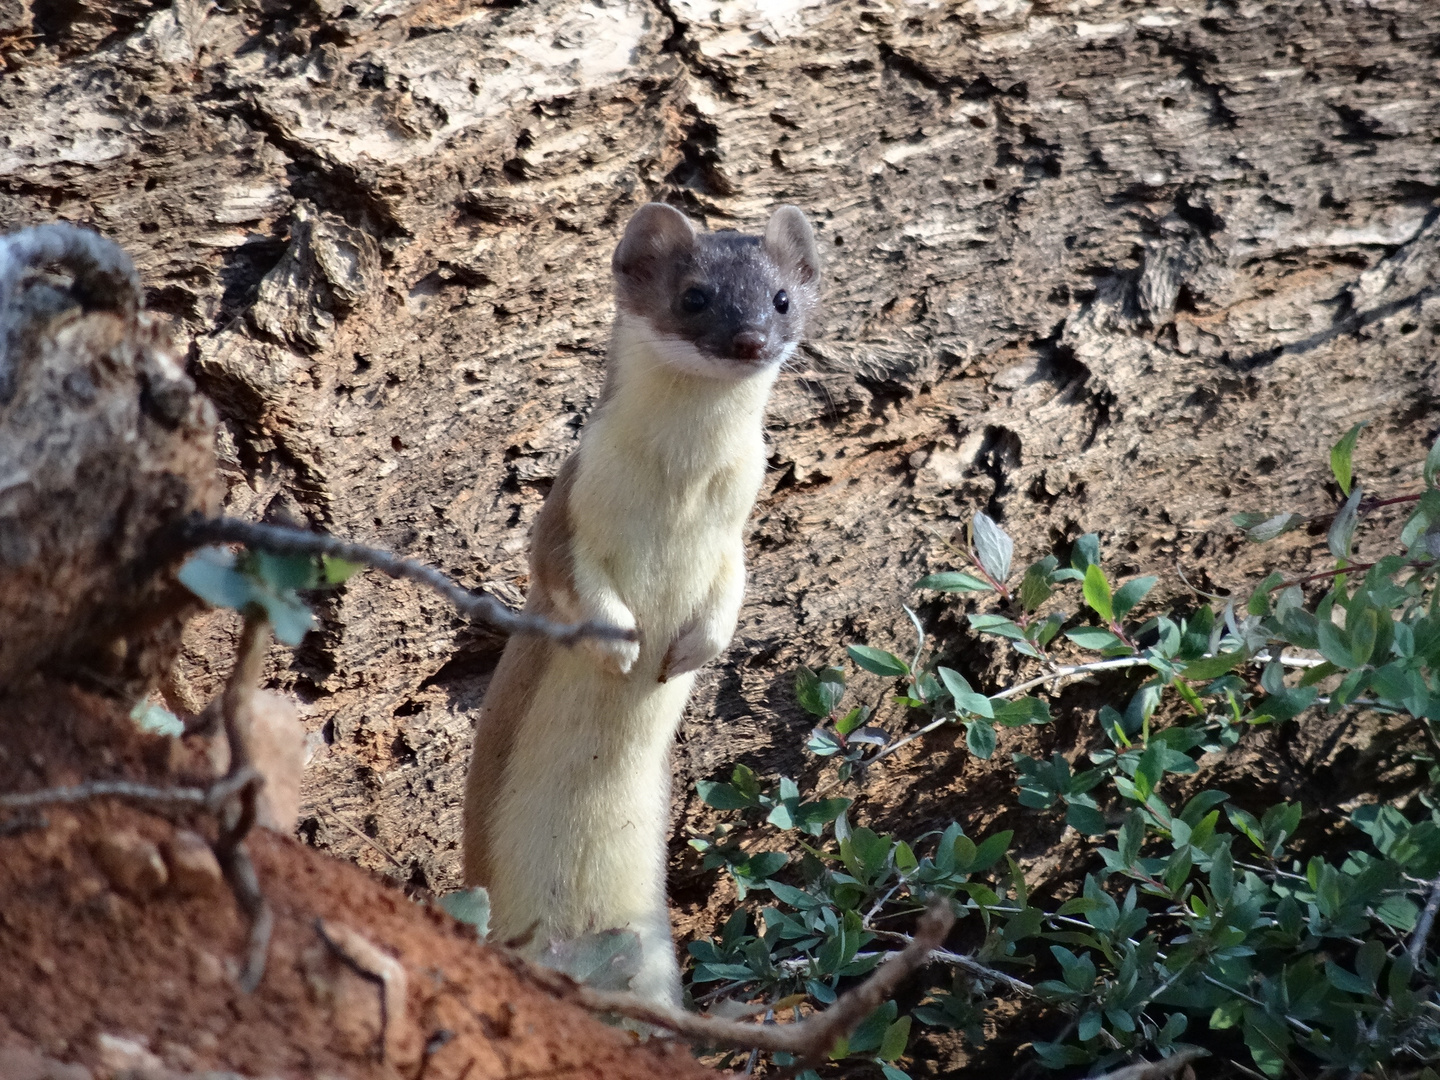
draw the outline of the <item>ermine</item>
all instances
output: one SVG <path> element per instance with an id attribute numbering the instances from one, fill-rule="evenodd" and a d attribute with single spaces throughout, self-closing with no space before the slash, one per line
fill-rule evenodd
<path id="1" fill-rule="evenodd" d="M 762 236 L 700 231 L 668 204 L 643 205 L 629 223 L 612 259 L 617 309 L 601 395 L 576 449 L 561 468 L 533 527 L 527 611 L 563 621 L 598 620 L 638 632 L 638 641 L 590 640 L 570 649 L 531 634 L 511 637 L 495 672 L 478 721 L 464 805 L 464 877 L 489 889 L 494 940 L 530 935 L 530 952 L 600 930 L 627 928 L 639 936 L 642 959 L 631 989 L 656 1003 L 678 1004 L 682 995 L 664 888 L 670 787 L 669 750 L 697 669 L 718 655 L 733 636 L 744 591 L 743 529 L 766 469 L 763 411 L 779 368 L 801 341 L 819 301 L 819 256 L 812 230 L 800 209 L 783 205 L 772 214 Z"/>

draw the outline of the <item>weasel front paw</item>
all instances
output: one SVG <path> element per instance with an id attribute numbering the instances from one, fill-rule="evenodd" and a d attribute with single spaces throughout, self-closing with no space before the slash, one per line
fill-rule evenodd
<path id="1" fill-rule="evenodd" d="M 640 641 L 628 641 L 608 639 L 586 639 L 584 644 L 605 670 L 613 674 L 623 675 L 628 674 L 638 659 L 640 651 Z"/>
<path id="2" fill-rule="evenodd" d="M 657 681 L 663 683 L 674 677 L 698 670 L 703 665 L 718 656 L 728 642 L 728 637 L 722 639 L 712 622 L 696 622 L 688 625 L 672 640 L 662 660 Z"/>
<path id="3" fill-rule="evenodd" d="M 599 638 L 584 638 L 581 644 L 598 662 L 604 671 L 619 675 L 628 674 L 638 659 L 640 652 L 640 641 Z M 637 630 L 637 624 L 633 614 L 624 605 L 615 605 L 602 614 L 594 616 L 595 620 L 624 629 Z"/>

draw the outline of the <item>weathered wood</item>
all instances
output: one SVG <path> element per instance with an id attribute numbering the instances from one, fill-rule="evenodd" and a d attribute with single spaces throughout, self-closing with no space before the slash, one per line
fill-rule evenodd
<path id="1" fill-rule="evenodd" d="M 71 226 L 47 226 L 0 237 L 0 629 L 0 690 L 12 688 L 42 666 L 67 669 L 108 691 L 133 698 L 150 688 L 170 666 L 179 648 L 182 617 L 199 605 L 163 571 L 160 542 L 189 512 L 213 513 L 222 495 L 213 452 L 215 410 L 185 374 L 162 324 L 139 309 L 139 283 L 128 258 L 111 242 Z M 61 270 L 71 278 L 68 287 L 40 275 Z"/>
<path id="2" fill-rule="evenodd" d="M 754 520 L 750 598 L 727 663 L 703 680 L 676 762 L 687 779 L 743 754 L 793 769 L 806 722 L 789 702 L 793 665 L 838 658 L 840 640 L 909 641 L 898 605 L 921 572 L 955 558 L 943 545 L 978 506 L 1000 517 L 1029 557 L 1089 529 L 1136 566 L 1182 566 L 1197 585 L 1240 589 L 1262 563 L 1238 545 L 1226 517 L 1238 509 L 1320 509 L 1324 449 L 1356 419 L 1371 419 L 1356 462 L 1368 487 L 1400 490 L 1436 428 L 1440 29 L 1428 0 L 1339 3 L 973 3 L 548 0 L 509 8 L 465 0 L 194 4 L 127 9 L 106 35 L 51 26 L 17 52 L 0 88 L 0 225 L 59 217 L 90 221 L 137 253 L 157 307 L 198 336 L 192 370 L 220 404 L 229 513 L 256 516 L 275 509 L 426 560 L 513 601 L 522 595 L 526 531 L 597 390 L 610 308 L 607 260 L 624 217 L 645 198 L 671 198 L 711 225 L 755 226 L 782 199 L 810 210 L 827 256 L 825 332 L 781 386 L 771 418 L 773 478 Z M 431 885 L 453 882 L 460 792 L 471 719 L 498 647 L 468 635 L 439 603 L 383 580 L 354 582 L 306 646 L 272 673 L 305 696 L 328 744 L 311 766 L 328 813 L 365 824 Z M 224 622 L 191 638 L 183 671 L 197 704 L 216 686 Z M 316 837 L 367 861 L 374 854 L 319 818 Z M 991 653 L 979 647 L 954 663 L 979 675 Z M 1302 558 L 1310 537 L 1263 557 Z"/>

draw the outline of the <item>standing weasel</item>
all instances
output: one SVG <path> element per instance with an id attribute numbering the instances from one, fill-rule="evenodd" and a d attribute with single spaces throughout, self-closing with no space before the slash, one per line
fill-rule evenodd
<path id="1" fill-rule="evenodd" d="M 744 590 L 743 528 L 762 481 L 766 461 L 762 412 L 779 367 L 795 350 L 819 301 L 819 259 L 813 233 L 800 209 L 782 205 L 770 218 L 763 236 L 698 232 L 686 217 L 669 205 L 650 203 L 634 214 L 612 259 L 617 309 L 602 392 L 577 449 L 561 468 L 533 529 L 527 611 L 565 621 L 596 620 L 639 631 L 639 641 L 589 641 L 569 649 L 537 636 L 512 636 L 496 669 L 478 722 L 464 809 L 465 882 L 489 888 L 494 936 L 501 940 L 534 931 L 530 949 L 615 927 L 637 932 L 642 952 L 633 990 L 655 1001 L 678 1004 L 681 986 L 665 897 L 666 837 L 669 813 L 669 749 L 697 669 L 720 653 L 733 635 Z"/>

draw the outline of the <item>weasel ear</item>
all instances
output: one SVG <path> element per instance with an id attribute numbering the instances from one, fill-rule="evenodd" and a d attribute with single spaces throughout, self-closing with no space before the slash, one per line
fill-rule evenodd
<path id="1" fill-rule="evenodd" d="M 764 245 L 768 253 L 782 269 L 794 271 L 804 284 L 819 280 L 820 262 L 817 244 L 809 222 L 801 210 L 793 205 L 782 205 L 774 211 L 767 224 L 764 235 Z"/>
<path id="2" fill-rule="evenodd" d="M 666 204 L 652 202 L 641 207 L 630 220 L 612 259 L 612 269 L 617 278 L 639 281 L 648 281 L 654 278 L 658 268 L 683 253 L 693 250 L 697 234 L 693 225 L 681 212 Z"/>

